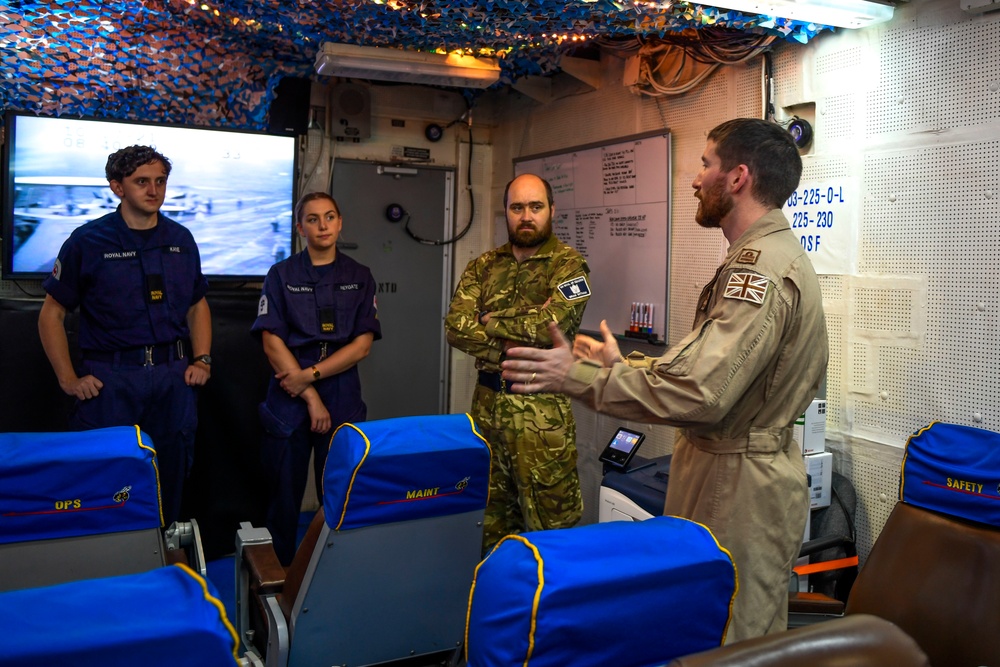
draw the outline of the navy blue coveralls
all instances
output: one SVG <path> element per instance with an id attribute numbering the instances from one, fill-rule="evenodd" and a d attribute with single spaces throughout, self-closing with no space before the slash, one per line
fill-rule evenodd
<path id="1" fill-rule="evenodd" d="M 183 379 L 191 355 L 187 311 L 207 294 L 208 283 L 201 270 L 200 256 L 193 236 L 185 227 L 158 213 L 158 224 L 146 234 L 128 228 L 119 210 L 77 228 L 61 247 L 52 274 L 41 283 L 46 292 L 68 311 L 80 308 L 79 339 L 82 361 L 78 376 L 93 375 L 104 384 L 97 397 L 76 402 L 69 427 L 79 430 L 136 424 L 151 437 L 155 448 L 164 522 L 166 526 L 179 518 L 183 486 L 193 460 L 195 431 L 197 426 L 196 393 Z"/>
<path id="2" fill-rule="evenodd" d="M 369 269 L 340 252 L 331 265 L 314 267 L 306 250 L 272 266 L 265 280 L 256 320 L 251 329 L 257 337 L 265 330 L 280 338 L 303 368 L 314 365 L 364 333 L 373 332 L 375 341 L 382 337 L 375 302 L 375 282 Z M 263 463 L 269 482 L 268 525 L 278 559 L 287 566 L 294 556 L 298 518 L 308 476 L 308 461 L 312 451 L 318 496 L 322 499 L 322 474 L 333 430 L 343 422 L 364 422 L 367 412 L 362 396 L 358 368 L 354 366 L 338 374 L 312 383 L 331 415 L 333 429 L 325 434 L 311 433 L 307 404 L 299 397 L 291 397 L 276 378 L 271 379 L 265 401 L 258 407 L 263 428 L 262 451 Z"/>

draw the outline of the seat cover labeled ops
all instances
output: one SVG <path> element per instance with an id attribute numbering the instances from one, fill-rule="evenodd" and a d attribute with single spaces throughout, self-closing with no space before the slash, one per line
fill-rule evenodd
<path id="1" fill-rule="evenodd" d="M 123 426 L 84 431 L 53 433 L 0 433 L 0 544 L 155 528 L 161 525 L 158 480 L 153 443 L 137 426 Z"/>
<path id="2" fill-rule="evenodd" d="M 569 529 L 532 532 L 503 538 L 477 569 L 470 598 L 466 643 L 468 667 L 494 667 L 518 665 L 533 667 L 609 667 L 661 665 L 674 658 L 718 646 L 724 641 L 737 588 L 736 571 L 731 557 L 705 526 L 679 517 L 658 517 L 640 522 L 610 522 Z"/>
<path id="3" fill-rule="evenodd" d="M 1000 526 L 1000 434 L 977 428 L 941 422 L 934 422 L 909 437 L 905 448 L 900 485 L 900 500 L 910 504 L 973 521 Z"/>
<path id="4" fill-rule="evenodd" d="M 175 667 L 180 664 L 189 667 L 230 667 L 237 664 L 235 632 L 226 617 L 224 607 L 211 584 L 183 565 L 172 565 L 142 573 L 73 582 L 0 594 L 0 626 L 13 630 L 5 637 L 0 664 L 21 667 L 49 667 L 55 665 L 72 665 L 76 667 Z"/>
<path id="5" fill-rule="evenodd" d="M 488 501 L 490 450 L 468 414 L 393 418 L 339 426 L 332 438 L 324 473 L 324 512 L 330 529 L 344 530 L 400 521 L 452 515 L 482 509 Z"/>

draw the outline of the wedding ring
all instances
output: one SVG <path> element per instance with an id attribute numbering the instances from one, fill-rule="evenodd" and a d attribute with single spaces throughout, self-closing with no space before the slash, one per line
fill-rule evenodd
<path id="1" fill-rule="evenodd" d="M 537 373 L 533 372 L 531 377 L 529 381 L 529 385 L 530 384 L 534 383 L 536 375 L 536 374 Z"/>

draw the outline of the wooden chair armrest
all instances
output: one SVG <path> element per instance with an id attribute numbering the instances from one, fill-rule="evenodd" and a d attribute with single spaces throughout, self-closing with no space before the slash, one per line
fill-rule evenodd
<path id="1" fill-rule="evenodd" d="M 260 594 L 280 593 L 284 586 L 286 574 L 275 553 L 272 544 L 256 544 L 243 547 L 243 559 L 247 566 L 250 579 L 250 589 Z"/>

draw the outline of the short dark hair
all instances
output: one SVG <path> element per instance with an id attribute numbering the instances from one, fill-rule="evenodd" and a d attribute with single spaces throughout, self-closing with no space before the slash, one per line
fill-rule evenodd
<path id="1" fill-rule="evenodd" d="M 329 200 L 333 205 L 339 217 L 341 215 L 338 203 L 331 195 L 325 192 L 321 192 L 317 191 L 306 194 L 299 199 L 294 208 L 293 218 L 296 223 L 301 222 L 302 213 L 304 208 L 307 203 L 314 200 L 323 199 Z"/>
<path id="2" fill-rule="evenodd" d="M 164 165 L 167 177 L 171 170 L 171 164 L 168 158 L 158 152 L 150 146 L 138 145 L 132 145 L 112 153 L 108 158 L 105 170 L 107 180 L 120 182 L 133 173 L 141 166 L 159 161 Z"/>
<path id="3" fill-rule="evenodd" d="M 741 118 L 724 122 L 711 130 L 707 138 L 715 144 L 715 151 L 721 162 L 721 170 L 728 171 L 744 163 L 753 176 L 752 196 L 761 203 L 776 208 L 782 208 L 788 198 L 799 185 L 802 169 L 802 162 L 796 145 L 790 133 L 778 124 L 759 119 Z"/>
<path id="4" fill-rule="evenodd" d="M 534 174 L 520 174 L 522 175 L 529 175 L 536 176 L 543 184 L 545 188 L 547 200 L 550 207 L 554 204 L 554 198 L 551 186 L 547 180 Z M 503 199 L 504 207 L 506 210 L 509 190 L 513 182 L 518 177 L 516 177 L 506 183 Z"/>

